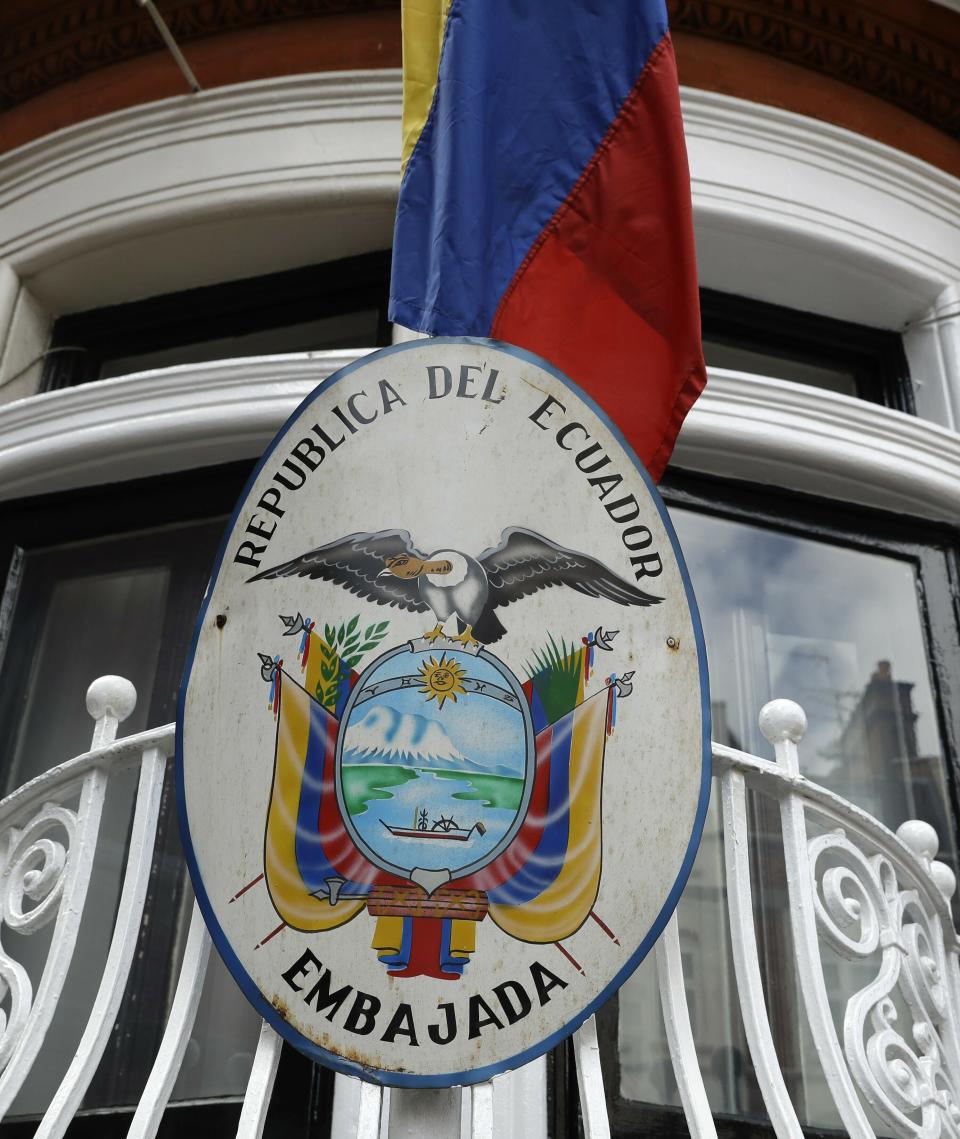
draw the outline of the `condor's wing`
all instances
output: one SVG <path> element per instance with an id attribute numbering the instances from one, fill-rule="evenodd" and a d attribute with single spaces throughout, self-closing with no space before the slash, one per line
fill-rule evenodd
<path id="1" fill-rule="evenodd" d="M 341 585 L 350 592 L 382 605 L 398 606 L 411 611 L 425 611 L 429 608 L 420 598 L 417 579 L 403 580 L 392 575 L 378 576 L 385 568 L 386 559 L 397 554 L 408 553 L 423 557 L 413 549 L 410 534 L 404 530 L 387 530 L 373 533 L 355 533 L 307 552 L 295 558 L 254 575 L 249 581 L 296 576 L 329 581 Z"/>
<path id="2" fill-rule="evenodd" d="M 484 552 L 478 559 L 486 571 L 490 589 L 489 596 L 491 607 L 504 606 L 542 589 L 557 585 L 565 585 L 583 594 L 616 602 L 622 605 L 647 605 L 659 603 L 662 598 L 646 593 L 613 572 L 598 560 L 586 554 L 565 548 L 536 533 L 521 527 L 510 527 L 503 531 L 500 545 Z"/>

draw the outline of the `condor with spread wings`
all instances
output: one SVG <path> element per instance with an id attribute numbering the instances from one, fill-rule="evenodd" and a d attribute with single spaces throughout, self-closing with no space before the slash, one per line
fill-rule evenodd
<path id="1" fill-rule="evenodd" d="M 496 610 L 545 588 L 562 584 L 586 595 L 626 605 L 652 605 L 663 599 L 642 591 L 587 554 L 563 547 L 522 526 L 504 529 L 499 545 L 474 557 L 448 548 L 425 555 L 416 550 L 407 530 L 386 530 L 373 533 L 354 533 L 255 575 L 250 581 L 295 576 L 331 581 L 378 604 L 397 606 L 416 612 L 432 611 L 438 624 L 424 635 L 431 641 L 443 636 L 443 626 L 450 617 L 457 617 L 459 633 L 451 639 L 465 643 L 493 644 L 507 632 L 496 614 Z"/>

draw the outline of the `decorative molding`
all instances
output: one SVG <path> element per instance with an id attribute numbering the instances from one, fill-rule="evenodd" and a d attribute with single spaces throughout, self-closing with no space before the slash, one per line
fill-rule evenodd
<path id="1" fill-rule="evenodd" d="M 689 415 L 680 434 L 672 462 L 674 467 L 781 487 L 795 491 L 955 525 L 960 512 L 960 436 L 944 428 L 891 409 L 838 394 L 778 380 L 713 369 L 706 389 Z"/>
<path id="2" fill-rule="evenodd" d="M 0 158 L 0 259 L 11 285 L 19 277 L 46 312 L 56 314 L 213 281 L 253 275 L 316 258 L 316 242 L 340 239 L 349 223 L 356 230 L 332 256 L 359 251 L 372 234 L 386 244 L 398 180 L 400 81 L 398 72 L 329 74 L 264 81 L 173 99 L 83 123 Z M 891 329 L 926 315 L 938 297 L 960 278 L 960 182 L 939 170 L 851 132 L 781 110 L 699 90 L 683 90 L 683 106 L 691 165 L 701 279 L 708 286 Z M 932 348 L 913 372 L 931 398 L 955 383 Z M 275 226 L 299 217 L 291 233 L 297 242 L 285 264 L 258 262 L 276 250 Z M 685 464 L 701 462 L 691 427 L 680 438 Z M 950 401 L 924 402 L 924 414 L 949 423 L 936 408 Z M 243 236 L 255 222 L 261 239 L 252 245 Z M 924 425 L 905 419 L 901 432 L 924 431 Z M 692 422 L 712 405 L 711 386 Z M 62 398 L 93 399 L 86 388 Z M 234 258 L 239 251 L 249 258 L 238 272 Z M 181 276 L 173 282 L 162 275 L 172 267 Z M 235 454 L 255 454 L 247 440 Z M 743 463 L 727 472 L 746 477 Z M 6 484 L 5 494 L 29 493 Z M 818 407 L 832 405 L 818 392 Z M 227 403 L 237 394 L 227 385 Z M 817 492 L 834 493 L 824 482 Z"/>
<path id="3" fill-rule="evenodd" d="M 260 81 L 132 108 L 66 129 L 0 157 L 0 254 L 53 312 L 71 311 L 194 284 L 269 271 L 282 265 L 217 266 L 217 257 L 255 256 L 241 232 L 256 214 L 264 250 L 276 245 L 263 227 L 300 211 L 320 215 L 324 209 L 371 207 L 390 214 L 398 187 L 400 88 L 399 72 L 330 73 Z M 947 285 L 960 279 L 960 182 L 935 168 L 849 131 L 794 114 L 703 90 L 682 92 L 703 284 L 880 326 L 896 327 L 922 314 Z M 238 229 L 236 242 L 221 234 L 195 266 L 201 229 L 195 229 L 182 253 L 183 283 L 158 279 L 152 256 L 172 265 L 169 231 L 216 224 Z M 784 258 L 800 251 L 806 262 L 783 274 Z M 339 232 L 311 225 L 310 241 Z M 159 235 L 163 246 L 151 250 L 144 240 Z M 764 262 L 751 261 L 753 247 Z"/>
<path id="4" fill-rule="evenodd" d="M 42 13 L 5 28 L 0 24 L 0 112 L 90 72 L 165 48 L 148 14 L 129 0 L 87 0 L 83 3 L 63 0 L 54 6 L 47 5 Z M 204 38 L 291 20 L 394 9 L 399 13 L 400 0 L 219 0 L 215 5 L 201 0 L 164 0 L 163 16 L 180 46 Z"/>
<path id="5" fill-rule="evenodd" d="M 736 210 L 774 224 L 777 217 L 785 228 L 816 227 L 819 238 L 892 259 L 950 281 L 960 277 L 960 240 L 956 232 L 960 219 L 960 182 L 952 176 L 913 157 L 845 129 L 784 110 L 702 90 L 682 88 L 682 107 L 690 159 L 695 213 L 711 200 L 737 201 Z M 926 245 L 904 218 L 917 207 L 922 215 L 945 225 L 941 240 Z M 885 199 L 883 219 L 872 214 L 878 198 Z M 768 159 L 761 178 L 755 177 L 759 157 Z M 731 161 L 730 144 L 740 151 L 739 163 Z M 893 223 L 892 209 L 900 212 L 899 224 Z M 718 162 L 713 159 L 719 146 L 725 148 Z"/>
<path id="6" fill-rule="evenodd" d="M 295 406 L 327 375 L 364 354 L 362 350 L 242 359 L 163 369 L 35 396 L 0 408 L 0 498 L 11 499 L 67 488 L 148 476 L 257 456 Z M 954 524 L 960 512 L 960 436 L 893 410 L 813 388 L 721 370 L 712 370 L 708 386 L 683 425 L 673 462 L 674 467 L 748 480 Z"/>
<path id="7" fill-rule="evenodd" d="M 58 489 L 154 475 L 256 457 L 301 400 L 324 378 L 370 350 L 252 358 L 162 369 L 38 395 L 0 407 L 0 496 L 9 499 Z"/>
<path id="8" fill-rule="evenodd" d="M 400 73 L 341 73 L 262 81 L 136 107 L 72 127 L 0 157 L 0 257 L 33 271 L 48 258 L 60 260 L 78 248 L 168 224 L 176 213 L 181 224 L 242 211 L 255 199 L 257 208 L 316 206 L 325 197 L 355 203 L 365 195 L 392 203 L 399 181 Z"/>

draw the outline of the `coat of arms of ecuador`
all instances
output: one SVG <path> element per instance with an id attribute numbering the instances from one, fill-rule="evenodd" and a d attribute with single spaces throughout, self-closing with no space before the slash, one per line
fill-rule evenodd
<path id="1" fill-rule="evenodd" d="M 176 765 L 182 829 L 196 894 L 218 950 L 248 999 L 282 1036 L 315 1059 L 341 1071 L 389 1085 L 426 1087 L 475 1082 L 524 1063 L 563 1039 L 610 996 L 651 948 L 676 905 L 696 852 L 709 793 L 709 706 L 703 638 L 690 584 L 664 504 L 612 422 L 548 363 L 508 345 L 465 338 L 406 343 L 365 357 L 319 384 L 281 429 L 253 473 L 226 533 L 198 622 L 181 696 Z"/>

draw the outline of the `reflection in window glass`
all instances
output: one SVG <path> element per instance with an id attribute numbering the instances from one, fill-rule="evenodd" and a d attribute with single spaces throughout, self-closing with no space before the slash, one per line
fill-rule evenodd
<path id="1" fill-rule="evenodd" d="M 83 576 L 55 576 L 53 555 L 45 552 L 25 558 L 24 575 L 28 586 L 34 574 L 52 576 L 39 638 L 33 646 L 31 675 L 24 702 L 15 752 L 6 760 L 6 792 L 89 747 L 93 723 L 84 705 L 84 691 L 95 677 L 116 672 L 132 679 L 139 693 L 149 693 L 154 683 L 160 642 L 154 632 L 161 627 L 169 582 L 168 568 L 157 566 Z M 13 1114 L 38 1113 L 50 1100 L 74 1055 L 95 988 L 89 976 L 106 955 L 118 900 L 136 784 L 136 773 L 127 770 L 111 780 L 105 801 L 94 873 L 88 892 L 84 920 L 74 965 L 47 1038 L 42 1063 L 35 1064 L 14 1104 Z M 39 982 L 52 931 L 49 926 L 41 935 L 12 936 L 11 952 L 27 969 L 35 989 Z M 123 731 L 144 729 L 149 701 L 141 700 Z M 49 714 L 54 700 L 58 714 Z"/>
<path id="2" fill-rule="evenodd" d="M 771 758 L 773 753 L 756 726 L 759 709 L 771 698 L 788 697 L 804 705 L 810 726 L 799 752 L 806 775 L 869 811 L 894 830 L 907 818 L 922 818 L 934 825 L 942 842 L 940 857 L 956 867 L 944 764 L 918 600 L 916 571 L 910 562 L 679 509 L 671 511 L 693 582 L 708 645 L 714 740 Z M 697 861 L 678 913 L 686 984 L 696 1018 L 700 1065 L 714 1111 L 763 1118 L 765 1114 L 742 1029 L 729 946 L 719 805 L 713 801 Z M 794 972 L 778 813 L 769 801 L 756 794 L 750 804 L 757 935 L 762 957 L 765 991 L 781 1069 L 804 1124 L 822 1127 L 840 1127 L 806 1031 Z M 659 1013 L 655 972 L 651 957 L 620 992 L 620 1093 L 627 1100 L 680 1105 Z M 848 962 L 824 959 L 836 996 L 859 988 Z M 869 975 L 870 962 L 856 966 Z"/>
<path id="3" fill-rule="evenodd" d="M 19 581 L 12 574 L 5 601 L 13 617 L 0 680 L 0 739 L 5 793 L 89 747 L 93 726 L 83 696 L 93 678 L 114 673 L 132 680 L 139 696 L 135 710 L 119 731 L 125 736 L 168 720 L 185 650 L 222 526 L 218 520 L 30 550 L 18 557 Z M 117 1026 L 82 1106 L 94 1109 L 136 1103 L 147 1078 L 168 1013 L 192 902 L 174 820 L 172 778 L 168 772 L 148 893 L 147 909 Z M 108 784 L 90 884 L 72 964 L 40 1057 L 13 1103 L 12 1116 L 34 1115 L 45 1109 L 74 1056 L 99 984 L 116 917 L 138 779 L 136 768 L 113 772 Z M 211 962 L 199 1007 L 197 1026 L 173 1099 L 194 1099 L 242 1095 L 258 1037 L 259 1019 L 238 992 L 218 958 Z M 4 947 L 25 967 L 36 991 L 49 948 L 53 925 L 28 936 L 6 929 Z"/>
<path id="4" fill-rule="evenodd" d="M 85 690 L 94 678 L 107 674 L 123 675 L 132 681 L 141 698 L 122 730 L 125 735 L 144 729 L 150 701 L 141 697 L 152 690 L 159 651 L 159 638 L 170 575 L 165 566 L 150 566 L 125 571 L 53 579 L 46 605 L 42 630 L 33 648 L 32 671 L 13 755 L 4 757 L 6 793 L 67 758 L 88 748 L 93 725 L 84 703 Z M 35 572 L 50 572 L 51 554 L 45 552 L 25 558 L 24 574 L 28 581 Z M 50 717 L 50 701 L 57 694 L 57 716 Z"/>
<path id="5" fill-rule="evenodd" d="M 671 512 L 692 574 L 708 646 L 712 701 L 716 711 L 714 738 L 762 755 L 771 754 L 757 727 L 758 708 L 773 697 L 786 696 L 803 705 L 810 723 L 800 752 L 804 773 L 871 812 L 893 829 L 910 817 L 925 817 L 945 839 L 951 830 L 945 810 L 947 785 L 918 603 L 915 570 L 909 562 L 778 533 L 682 510 Z"/>

